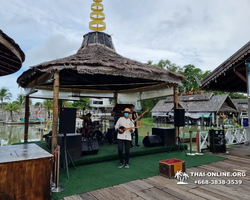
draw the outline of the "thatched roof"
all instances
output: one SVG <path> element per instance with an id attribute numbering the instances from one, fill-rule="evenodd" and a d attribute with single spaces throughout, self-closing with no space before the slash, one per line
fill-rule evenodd
<path id="1" fill-rule="evenodd" d="M 246 67 L 245 62 L 250 56 L 250 42 L 246 44 L 226 60 L 201 81 L 201 88 L 213 90 L 223 91 L 234 92 L 241 92 L 245 93 L 247 92 L 246 75 Z"/>
<path id="2" fill-rule="evenodd" d="M 14 40 L 7 35 L 0 29 L 0 76 L 3 76 L 11 74 L 17 72 L 21 67 L 25 59 L 25 55 L 24 53 L 19 46 Z"/>
<path id="3" fill-rule="evenodd" d="M 232 99 L 238 110 L 239 111 L 248 109 L 248 99 L 247 98 L 245 99 Z"/>
<path id="4" fill-rule="evenodd" d="M 232 99 L 234 103 L 241 104 L 248 104 L 248 99 L 246 98 L 242 99 Z"/>
<path id="5" fill-rule="evenodd" d="M 158 102 L 151 111 L 152 112 L 157 112 L 162 113 L 160 112 L 164 113 L 168 112 L 172 110 L 173 110 L 174 106 L 174 104 L 172 103 L 165 103 L 165 100 L 162 100 L 158 101 Z"/>
<path id="6" fill-rule="evenodd" d="M 237 108 L 228 95 L 215 95 L 212 93 L 206 93 L 204 94 L 189 95 L 183 96 L 178 96 L 179 105 L 183 108 L 184 108 L 186 112 L 237 112 Z M 170 112 L 173 108 L 174 104 L 173 99 L 173 97 L 169 96 L 165 101 L 163 100 L 162 99 L 160 103 L 158 102 L 152 111 L 157 112 L 163 111 L 166 112 Z"/>
<path id="7" fill-rule="evenodd" d="M 90 75 L 96 74 L 105 75 L 125 77 L 130 78 L 143 79 L 149 81 L 156 81 L 175 84 L 180 84 L 185 79 L 182 75 L 162 69 L 158 68 L 136 61 L 124 57 L 115 52 L 115 50 L 103 44 L 97 43 L 90 44 L 84 45 L 77 51 L 77 53 L 67 57 L 46 62 L 33 66 L 26 72 L 19 77 L 17 81 L 20 86 L 25 87 L 29 82 L 35 78 L 40 74 L 54 71 L 55 70 L 71 70 L 75 71 L 79 74 Z"/>
<path id="8" fill-rule="evenodd" d="M 178 96 L 178 101 L 188 102 L 189 101 L 193 102 L 194 101 L 206 101 L 211 99 L 211 97 L 215 94 L 211 93 L 206 93 L 202 94 L 188 95 L 181 96 Z M 166 98 L 165 102 L 173 102 L 174 100 L 173 101 L 173 96 L 170 96 Z"/>

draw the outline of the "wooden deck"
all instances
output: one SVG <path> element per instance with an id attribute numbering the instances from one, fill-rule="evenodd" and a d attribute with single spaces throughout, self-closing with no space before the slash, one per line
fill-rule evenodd
<path id="1" fill-rule="evenodd" d="M 228 158 L 228 160 L 216 162 L 211 164 L 204 165 L 187 169 L 187 173 L 190 175 L 186 185 L 177 185 L 177 179 L 170 179 L 160 176 L 156 176 L 145 179 L 133 181 L 111 187 L 100 189 L 86 193 L 63 198 L 63 200 L 115 200 L 120 199 L 125 200 L 129 199 L 148 200 L 162 200 L 166 199 L 181 200 L 201 200 L 205 199 L 210 200 L 250 200 L 250 174 L 248 174 L 250 170 L 250 146 L 236 146 L 228 150 L 229 154 L 226 155 L 222 154 L 218 154 Z M 191 177 L 189 172 L 241 172 L 245 171 L 247 175 L 244 177 L 203 177 L 206 180 L 241 180 L 244 182 L 240 185 L 210 185 L 212 184 L 203 185 L 195 184 L 195 181 L 200 180 L 201 177 Z"/>

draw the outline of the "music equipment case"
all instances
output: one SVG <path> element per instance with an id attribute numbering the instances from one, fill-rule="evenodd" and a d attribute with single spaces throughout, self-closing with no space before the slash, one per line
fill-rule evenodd
<path id="1" fill-rule="evenodd" d="M 216 153 L 225 153 L 226 151 L 226 142 L 225 137 L 224 130 L 217 130 L 211 129 L 213 130 L 209 130 L 209 133 L 208 138 L 209 144 L 208 148 L 209 148 L 211 152 Z"/>

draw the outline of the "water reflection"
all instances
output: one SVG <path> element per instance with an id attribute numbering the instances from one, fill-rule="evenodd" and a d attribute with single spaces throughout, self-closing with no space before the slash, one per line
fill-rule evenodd
<path id="1" fill-rule="evenodd" d="M 0 146 L 10 145 L 14 143 L 24 142 L 24 125 L 0 125 Z M 41 137 L 41 133 L 39 129 L 38 130 L 39 125 L 37 125 L 31 124 L 33 125 L 29 125 L 29 134 L 28 141 L 39 141 Z"/>
<path id="2" fill-rule="evenodd" d="M 167 123 L 157 124 L 153 123 L 152 125 L 148 124 L 143 124 L 141 128 L 139 130 L 139 135 L 147 135 L 147 133 L 148 131 L 150 136 L 152 133 L 152 128 L 155 127 L 165 127 L 174 128 L 174 125 L 172 124 L 165 124 Z M 195 132 L 200 131 L 205 131 L 209 130 L 210 127 L 202 126 L 188 125 L 184 127 L 180 127 L 180 133 L 189 133 L 189 131 Z"/>
<path id="3" fill-rule="evenodd" d="M 22 125 L 0 125 L 0 146 L 9 145 L 16 143 L 23 142 L 24 140 L 24 124 Z M 40 141 L 41 139 L 41 133 L 39 127 L 41 126 L 38 124 L 33 124 L 29 125 L 29 134 L 28 141 Z M 163 124 L 143 124 L 141 128 L 139 130 L 139 135 L 147 135 L 148 131 L 150 136 L 152 133 L 152 128 L 155 127 L 174 127 L 173 124 L 165 124 L 161 123 Z M 189 131 L 197 132 L 198 131 L 205 131 L 209 129 L 209 127 L 193 126 L 186 126 L 184 127 L 180 127 L 180 133 L 189 133 Z M 52 126 L 48 126 L 48 130 L 51 130 Z M 48 133 L 48 131 L 43 133 Z"/>

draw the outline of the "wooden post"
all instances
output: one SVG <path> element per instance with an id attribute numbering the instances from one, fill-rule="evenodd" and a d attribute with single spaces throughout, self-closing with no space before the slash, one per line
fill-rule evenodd
<path id="1" fill-rule="evenodd" d="M 62 100 L 60 99 L 58 99 L 58 112 L 59 114 L 58 114 L 60 118 L 60 112 L 62 107 L 63 107 L 62 102 Z"/>
<path id="2" fill-rule="evenodd" d="M 177 109 L 178 107 L 178 92 L 177 94 L 178 90 L 178 86 L 176 85 L 175 84 L 173 88 L 174 98 L 174 109 Z M 175 127 L 175 138 L 176 140 L 179 135 L 178 134 L 178 127 Z"/>
<path id="3" fill-rule="evenodd" d="M 246 67 L 246 74 L 247 86 L 248 102 L 248 111 L 247 109 L 248 117 L 248 133 L 249 135 L 250 119 L 250 60 L 249 58 L 245 61 Z M 243 121 L 242 124 L 243 126 Z"/>
<path id="4" fill-rule="evenodd" d="M 116 91 L 114 94 L 114 100 L 115 106 L 118 102 L 118 95 Z"/>
<path id="5" fill-rule="evenodd" d="M 59 73 L 57 70 L 54 74 L 54 78 L 53 95 L 53 115 L 52 132 L 52 141 L 51 152 L 53 155 L 54 151 L 54 150 L 57 144 L 57 137 L 58 121 L 58 106 L 59 90 Z"/>
<path id="6" fill-rule="evenodd" d="M 25 96 L 25 117 L 24 121 L 25 119 L 25 123 L 24 138 L 24 143 L 27 143 L 28 141 L 28 136 L 29 120 L 29 111 L 30 113 L 29 108 L 29 95 Z"/>

